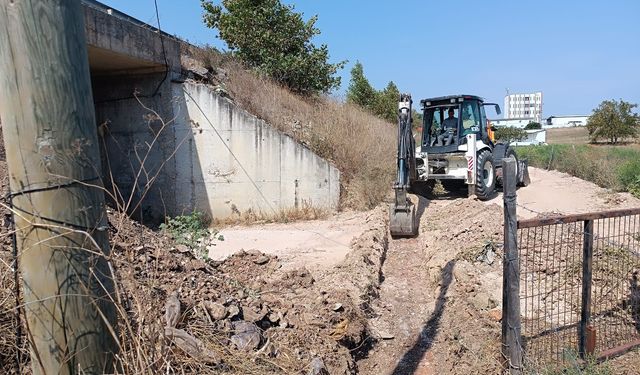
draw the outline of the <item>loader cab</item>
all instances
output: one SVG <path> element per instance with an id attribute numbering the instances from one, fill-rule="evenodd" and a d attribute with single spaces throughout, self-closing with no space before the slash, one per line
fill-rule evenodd
<path id="1" fill-rule="evenodd" d="M 492 143 L 491 136 L 491 130 L 487 128 L 488 124 L 485 112 L 483 99 L 477 96 L 465 95 L 456 95 L 421 100 L 423 111 L 423 126 L 421 148 L 422 152 L 435 153 L 446 153 L 458 151 L 460 146 L 466 143 L 466 136 L 471 133 L 476 134 L 477 139 L 482 141 L 486 144 Z M 454 130 L 451 126 L 452 120 L 450 115 L 452 111 L 456 122 Z"/>

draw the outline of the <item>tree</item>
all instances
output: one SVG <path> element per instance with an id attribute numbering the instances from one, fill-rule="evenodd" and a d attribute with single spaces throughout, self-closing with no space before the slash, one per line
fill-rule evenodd
<path id="1" fill-rule="evenodd" d="M 373 88 L 364 74 L 363 65 L 357 61 L 351 71 L 351 77 L 348 89 L 347 90 L 347 102 L 357 105 L 370 111 L 372 111 L 376 103 L 377 95 L 377 91 Z"/>
<path id="2" fill-rule="evenodd" d="M 508 142 L 513 142 L 520 141 L 524 140 L 527 136 L 527 134 L 525 130 L 521 128 L 510 126 L 504 127 L 497 127 L 495 131 L 495 139 Z"/>
<path id="3" fill-rule="evenodd" d="M 532 121 L 527 124 L 524 129 L 527 130 L 531 130 L 542 129 L 542 125 L 538 122 L 534 122 Z"/>
<path id="4" fill-rule="evenodd" d="M 636 137 L 640 134 L 640 117 L 632 112 L 633 108 L 637 108 L 637 104 L 628 103 L 622 100 L 618 101 L 614 100 L 605 100 L 594 110 L 587 123 L 587 127 L 592 143 L 601 139 L 607 140 L 614 145 L 625 138 Z"/>
<path id="5" fill-rule="evenodd" d="M 347 92 L 347 102 L 358 105 L 379 117 L 391 123 L 396 123 L 398 119 L 398 101 L 400 97 L 400 91 L 394 82 L 390 81 L 384 89 L 380 91 L 373 88 L 364 74 L 363 65 L 357 61 L 351 71 L 351 77 L 349 86 Z M 422 124 L 422 114 L 417 112 L 414 108 L 412 111 L 412 116 L 414 127 L 419 128 Z"/>
<path id="6" fill-rule="evenodd" d="M 421 131 L 423 123 L 423 113 L 419 112 L 414 109 L 412 109 L 412 115 L 413 127 Z"/>
<path id="7" fill-rule="evenodd" d="M 225 41 L 230 50 L 248 65 L 267 75 L 296 92 L 307 95 L 319 93 L 327 93 L 340 86 L 340 77 L 336 76 L 337 71 L 343 67 L 345 62 L 330 64 L 327 46 L 323 44 L 318 48 L 310 40 L 321 32 L 315 26 L 317 15 L 305 22 L 301 14 L 294 11 L 294 7 L 281 4 L 279 0 L 222 0 L 221 5 L 214 5 L 212 1 L 200 0 L 204 11 L 203 18 L 206 26 L 218 29 L 220 38 Z"/>
<path id="8" fill-rule="evenodd" d="M 390 81 L 384 90 L 377 93 L 375 100 L 375 105 L 373 110 L 374 114 L 383 119 L 390 122 L 395 123 L 398 118 L 398 102 L 400 97 L 400 93 L 398 88 L 394 82 Z"/>

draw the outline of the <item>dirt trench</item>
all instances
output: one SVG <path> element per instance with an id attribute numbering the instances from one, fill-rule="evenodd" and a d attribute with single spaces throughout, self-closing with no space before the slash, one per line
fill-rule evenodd
<path id="1" fill-rule="evenodd" d="M 252 241 L 227 258 L 205 262 L 194 257 L 160 233 L 153 232 L 120 215 L 111 215 L 114 264 L 122 290 L 123 308 L 136 332 L 122 332 L 126 343 L 139 332 L 160 348 L 158 361 L 183 373 L 273 374 L 497 374 L 501 372 L 500 343 L 502 252 L 502 212 L 500 195 L 488 203 L 450 193 L 432 200 L 419 199 L 420 234 L 415 238 L 391 240 L 388 235 L 387 206 L 364 213 L 342 213 L 323 221 L 240 228 L 228 232 L 229 244 L 237 236 L 246 241 L 251 232 L 261 239 L 266 231 L 274 237 L 265 242 Z M 640 201 L 625 194 L 617 194 L 557 172 L 534 170 L 532 186 L 519 190 L 519 212 L 525 217 L 548 211 L 550 205 L 565 213 L 598 209 L 640 206 Z M 192 335 L 217 355 L 207 363 L 184 354 L 178 346 L 157 333 L 162 330 L 165 300 L 176 291 L 183 313 L 176 327 Z M 15 340 L 15 323 L 10 313 L 0 317 L 0 355 L 7 363 L 7 373 L 12 373 L 11 358 Z M 260 335 L 254 347 L 238 349 L 236 326 L 243 322 L 258 328 Z M 11 274 L 3 267 L 0 279 L 0 311 L 13 311 Z M 632 374 L 640 363 L 636 351 L 614 361 L 616 374 Z M 5 235 L 0 257 L 8 265 L 11 261 L 10 240 Z M 577 187 L 581 199 L 571 199 Z M 548 203 L 547 196 L 563 204 Z M 0 162 L 0 177 L 6 177 Z"/>
<path id="2" fill-rule="evenodd" d="M 501 328 L 503 208 L 501 192 L 488 202 L 483 202 L 454 193 L 450 193 L 433 200 L 419 199 L 420 234 L 416 238 L 390 240 L 386 258 L 381 270 L 381 283 L 378 298 L 371 305 L 369 328 L 373 343 L 357 357 L 359 374 L 401 375 L 406 374 L 501 374 L 500 341 Z M 640 201 L 627 193 L 616 193 L 560 172 L 531 168 L 532 185 L 518 190 L 518 217 L 528 218 L 551 213 L 573 213 L 640 206 Z M 632 352 L 611 362 L 614 374 L 632 374 L 640 363 L 638 353 Z"/>
<path id="3" fill-rule="evenodd" d="M 488 206 L 474 199 L 457 198 L 431 201 L 420 199 L 418 211 L 421 217 L 420 234 L 417 238 L 391 240 L 382 270 L 383 280 L 380 289 L 380 297 L 372 305 L 370 330 L 377 343 L 357 361 L 360 374 L 434 374 L 449 373 L 472 374 L 500 373 L 500 363 L 498 358 L 500 325 L 498 316 L 501 291 L 501 275 L 497 259 L 500 255 L 499 239 L 502 231 L 501 210 L 497 205 Z M 476 261 L 489 248 L 494 256 L 491 265 Z"/>

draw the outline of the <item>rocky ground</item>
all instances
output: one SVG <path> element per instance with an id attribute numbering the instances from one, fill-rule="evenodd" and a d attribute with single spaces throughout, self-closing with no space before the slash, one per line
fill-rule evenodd
<path id="1" fill-rule="evenodd" d="M 473 374 L 500 373 L 500 339 L 502 260 L 502 212 L 500 197 L 491 202 L 481 202 L 452 193 L 419 202 L 420 234 L 417 238 L 391 240 L 388 236 L 387 210 L 385 206 L 366 213 L 342 213 L 327 220 L 225 229 L 225 250 L 220 249 L 215 260 L 201 261 L 184 245 L 177 245 L 163 233 L 152 231 L 117 213 L 110 212 L 113 267 L 117 279 L 124 367 L 125 373 L 258 374 Z M 596 186 L 555 172 L 532 170 L 533 185 L 519 190 L 519 213 L 526 218 L 544 211 L 578 212 L 596 209 L 640 206 L 640 201 L 627 195 L 609 192 Z M 0 255 L 0 373 L 15 373 L 16 332 L 14 283 L 9 232 L 4 227 Z M 633 374 L 640 364 L 637 350 L 608 363 L 614 374 Z M 582 198 L 566 206 L 577 185 Z M 269 231 L 268 241 L 260 241 L 264 231 Z M 550 205 L 548 197 L 554 197 L 559 202 Z M 0 174 L 5 177 L 4 164 L 0 163 Z"/>

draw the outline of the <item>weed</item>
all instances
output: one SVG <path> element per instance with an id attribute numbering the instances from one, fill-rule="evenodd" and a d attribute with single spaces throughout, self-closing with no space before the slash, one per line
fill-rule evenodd
<path id="1" fill-rule="evenodd" d="M 447 193 L 447 192 L 442 183 L 440 180 L 436 180 L 432 193 L 437 196 L 444 195 Z"/>
<path id="2" fill-rule="evenodd" d="M 629 184 L 628 189 L 629 192 L 633 195 L 638 198 L 640 198 L 640 177 L 639 175 L 636 179 L 636 180 Z"/>
<path id="3" fill-rule="evenodd" d="M 594 356 L 588 356 L 585 360 L 581 360 L 575 350 L 565 350 L 565 362 L 567 366 L 563 368 L 558 367 L 548 368 L 541 371 L 531 370 L 525 371 L 525 373 L 530 374 L 559 375 L 609 375 L 613 374 L 612 370 L 606 362 L 600 364 Z"/>
<path id="4" fill-rule="evenodd" d="M 208 247 L 214 240 L 223 241 L 224 237 L 215 230 L 209 228 L 203 214 L 200 212 L 195 211 L 188 215 L 183 215 L 168 219 L 166 223 L 161 224 L 160 229 L 165 231 L 173 238 L 176 243 L 184 245 L 190 248 L 198 258 L 204 259 L 208 259 Z"/>

